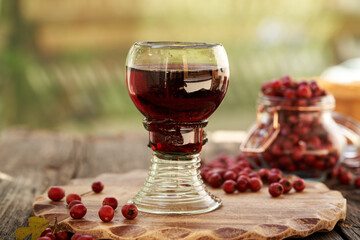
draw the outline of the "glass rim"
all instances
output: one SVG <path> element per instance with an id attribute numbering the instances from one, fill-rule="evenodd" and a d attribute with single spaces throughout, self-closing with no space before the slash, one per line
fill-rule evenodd
<path id="1" fill-rule="evenodd" d="M 135 41 L 134 46 L 141 46 L 153 48 L 209 48 L 218 46 L 222 46 L 222 44 L 216 43 L 195 42 L 175 41 L 139 41 L 141 42 L 136 42 Z"/>

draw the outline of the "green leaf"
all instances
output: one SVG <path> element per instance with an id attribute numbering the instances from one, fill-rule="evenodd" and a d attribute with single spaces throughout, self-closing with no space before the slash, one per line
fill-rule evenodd
<path id="1" fill-rule="evenodd" d="M 49 226 L 49 221 L 44 219 L 40 217 L 31 217 L 28 219 L 29 225 L 29 227 L 22 227 L 17 229 L 15 233 L 15 237 L 19 240 L 23 240 L 26 237 L 31 234 L 31 240 L 37 240 L 40 236 L 43 231 Z"/>

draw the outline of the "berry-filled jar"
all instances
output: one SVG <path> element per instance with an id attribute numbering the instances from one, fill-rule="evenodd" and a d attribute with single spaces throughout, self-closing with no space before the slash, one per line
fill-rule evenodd
<path id="1" fill-rule="evenodd" d="M 335 100 L 333 96 L 321 90 L 312 92 L 311 88 L 316 85 L 316 89 L 319 89 L 315 82 L 296 82 L 279 80 L 281 87 L 278 91 L 273 91 L 273 87 L 262 89 L 262 93 L 258 99 L 257 114 L 257 122 L 251 130 L 241 146 L 241 150 L 246 153 L 257 167 L 278 168 L 286 172 L 295 174 L 304 178 L 323 179 L 329 171 L 341 161 L 343 152 L 347 142 L 342 129 L 339 125 L 333 118 L 333 110 L 335 106 Z M 310 90 L 304 97 L 301 86 L 307 86 Z M 291 90 L 292 95 L 288 93 L 287 89 Z M 274 81 L 269 83 L 274 85 Z M 289 84 L 284 86 L 284 82 Z"/>

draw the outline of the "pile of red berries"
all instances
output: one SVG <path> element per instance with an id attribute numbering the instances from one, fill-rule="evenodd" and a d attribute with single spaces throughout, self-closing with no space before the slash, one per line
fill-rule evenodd
<path id="1" fill-rule="evenodd" d="M 95 240 L 95 238 L 91 236 L 77 233 L 74 234 L 71 236 L 71 233 L 67 233 L 67 232 L 61 230 L 55 233 L 54 232 L 51 228 L 46 228 L 41 235 L 41 237 L 36 240 L 40 240 L 81 240 Z M 70 239 L 70 235 L 71 237 Z"/>
<path id="2" fill-rule="evenodd" d="M 261 90 L 265 97 L 269 97 L 261 110 L 261 114 L 269 115 L 259 128 L 263 129 L 257 140 L 260 145 L 267 137 L 269 129 L 272 129 L 274 119 L 273 114 L 274 106 L 279 107 L 278 114 L 278 119 L 280 126 L 280 131 L 273 143 L 268 148 L 264 153 L 258 155 L 258 158 L 254 158 L 254 162 L 260 167 L 278 168 L 287 172 L 295 172 L 300 176 L 314 178 L 320 177 L 325 170 L 331 170 L 337 163 L 340 157 L 340 152 L 342 147 L 342 143 L 336 136 L 337 132 L 331 127 L 326 119 L 325 115 L 327 111 L 322 110 L 323 101 L 321 99 L 327 95 L 326 91 L 320 88 L 315 81 L 304 81 L 296 82 L 287 76 L 263 84 Z M 320 110 L 305 111 L 297 107 L 309 107 L 311 106 L 318 106 Z"/>
<path id="3" fill-rule="evenodd" d="M 298 192 L 303 191 L 305 187 L 305 182 L 302 178 L 297 179 L 292 183 L 283 177 L 281 170 L 276 168 L 270 169 L 261 168 L 256 172 L 251 166 L 245 154 L 241 153 L 234 158 L 226 154 L 219 155 L 213 160 L 200 168 L 202 179 L 211 186 L 217 188 L 221 187 L 227 193 L 233 193 L 237 190 L 239 192 L 244 192 L 249 189 L 253 192 L 259 191 L 263 186 L 263 182 L 269 183 L 269 193 L 274 197 L 280 196 L 283 193 L 288 193 L 293 188 Z"/>
<path id="4" fill-rule="evenodd" d="M 288 103 L 294 106 L 306 106 L 311 105 L 311 101 L 307 101 L 310 99 L 324 96 L 328 95 L 324 89 L 321 89 L 315 81 L 299 81 L 301 82 L 293 81 L 290 76 L 285 76 L 280 79 L 276 79 L 262 84 L 261 89 L 262 93 L 267 96 L 281 97 L 292 101 Z"/>
<path id="5" fill-rule="evenodd" d="M 80 195 L 76 193 L 71 193 L 66 196 L 66 200 L 69 209 L 70 215 L 73 219 L 79 219 L 83 218 L 87 214 L 87 210 L 86 206 L 82 203 L 82 199 Z M 111 196 L 109 197 L 105 197 L 102 203 L 102 206 L 99 210 L 98 214 L 100 219 L 104 222 L 108 222 L 112 220 L 114 216 L 116 208 L 118 207 L 118 202 L 116 198 Z M 65 235 L 66 232 L 60 231 L 55 235 L 50 231 L 53 231 L 49 228 L 51 230 L 45 230 L 41 237 L 37 240 L 48 240 L 46 237 L 50 238 L 50 240 L 67 240 L 69 239 L 67 234 Z M 63 188 L 56 186 L 52 186 L 48 191 L 48 196 L 52 201 L 58 201 L 62 200 L 65 196 L 65 192 Z M 133 204 L 128 203 L 124 205 L 121 210 L 123 216 L 128 219 L 133 219 L 137 216 L 138 212 L 137 207 Z M 98 181 L 92 184 L 92 189 L 94 193 L 99 193 L 103 190 L 104 186 L 102 182 Z M 76 234 L 71 237 L 71 240 L 88 240 L 95 239 L 90 236 L 86 235 Z"/>
<path id="6" fill-rule="evenodd" d="M 352 185 L 356 188 L 360 188 L 360 175 L 355 175 L 350 171 L 346 168 L 342 166 L 338 166 L 334 168 L 333 168 L 330 174 L 330 177 L 334 179 L 337 179 L 340 184 L 347 185 Z"/>

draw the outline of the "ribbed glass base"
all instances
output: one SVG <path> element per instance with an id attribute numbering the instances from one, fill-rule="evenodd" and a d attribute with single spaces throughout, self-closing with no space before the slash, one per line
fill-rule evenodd
<path id="1" fill-rule="evenodd" d="M 152 164 L 149 170 L 149 174 L 141 190 L 130 202 L 135 204 L 139 211 L 150 213 L 163 214 L 196 214 L 209 212 L 218 208 L 221 206 L 221 200 L 208 192 L 204 185 L 198 170 L 200 163 L 199 154 L 189 155 L 166 155 L 155 152 L 151 160 Z"/>

